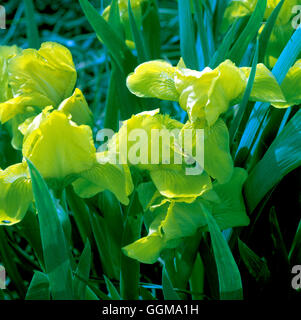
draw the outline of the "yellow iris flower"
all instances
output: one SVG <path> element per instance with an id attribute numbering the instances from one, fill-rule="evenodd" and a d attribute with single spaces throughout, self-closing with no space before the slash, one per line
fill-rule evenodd
<path id="1" fill-rule="evenodd" d="M 25 160 L 21 163 L 10 167 L 0 173 L 0 188 L 1 192 L 0 207 L 0 224 L 11 224 L 19 222 L 25 214 L 32 200 L 31 183 L 25 158 L 30 160 L 53 189 L 61 190 L 72 182 L 77 194 L 82 197 L 90 197 L 107 189 L 114 193 L 118 200 L 126 205 L 130 202 L 128 198 L 133 188 L 131 177 L 127 165 L 116 165 L 105 162 L 106 153 L 97 153 L 94 145 L 91 128 L 87 125 L 78 125 L 70 119 L 73 115 L 48 107 L 23 128 L 24 139 L 22 151 Z M 113 183 L 112 178 L 119 183 Z M 12 197 L 16 198 L 12 202 Z"/>
<path id="2" fill-rule="evenodd" d="M 201 205 L 205 205 L 211 212 L 221 230 L 238 226 L 244 226 L 249 224 L 249 219 L 247 215 L 242 194 L 242 186 L 247 177 L 246 170 L 239 168 L 235 168 L 232 176 L 228 183 L 224 184 L 220 184 L 214 181 L 213 189 L 208 191 L 190 203 L 175 200 L 163 201 L 158 205 L 149 204 L 143 209 L 151 211 L 151 216 L 148 235 L 123 248 L 124 253 L 130 257 L 144 263 L 155 263 L 164 249 L 172 248 L 176 248 L 183 237 L 193 236 L 198 229 L 207 231 L 207 221 Z M 143 188 L 139 195 L 140 198 L 145 198 L 145 191 Z M 150 189 L 149 184 L 145 188 Z"/>
<path id="3" fill-rule="evenodd" d="M 77 76 L 71 54 L 68 49 L 57 43 L 47 42 L 42 44 L 40 50 L 30 49 L 24 49 L 21 53 L 17 54 L 8 60 L 7 70 L 8 76 L 8 83 L 11 89 L 12 94 L 12 98 L 4 102 L 0 103 L 0 120 L 3 124 L 19 114 L 25 113 L 29 109 L 37 109 L 41 111 L 44 107 L 51 105 L 56 108 L 62 101 L 70 96 L 74 88 L 76 82 Z"/>

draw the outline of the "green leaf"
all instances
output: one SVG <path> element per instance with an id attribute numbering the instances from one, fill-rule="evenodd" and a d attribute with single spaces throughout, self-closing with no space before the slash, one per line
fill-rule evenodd
<path id="1" fill-rule="evenodd" d="M 115 266 L 112 260 L 109 248 L 110 248 L 108 239 L 110 239 L 105 224 L 103 217 L 100 216 L 91 210 L 89 210 L 89 216 L 94 238 L 97 246 L 99 257 L 101 261 L 103 270 L 104 273 L 111 278 L 118 279 L 119 277 L 119 268 Z"/>
<path id="2" fill-rule="evenodd" d="M 254 106 L 248 122 L 245 128 L 244 133 L 239 144 L 235 157 L 237 162 L 242 163 L 246 160 L 256 139 L 260 139 L 259 130 L 265 118 L 270 105 L 269 103 L 265 103 L 257 102 Z M 280 86 L 287 73 L 295 61 L 301 51 L 301 30 L 299 27 L 294 33 L 287 45 L 278 59 L 276 64 L 272 71 L 272 72 Z M 270 119 L 269 122 L 273 122 L 273 119 Z"/>
<path id="3" fill-rule="evenodd" d="M 164 299 L 167 300 L 181 300 L 179 296 L 173 287 L 172 283 L 166 270 L 165 266 L 163 267 L 162 278 L 162 283 Z"/>
<path id="4" fill-rule="evenodd" d="M 160 21 L 159 12 L 156 0 L 151 0 L 143 3 L 142 2 L 142 6 L 146 5 L 147 6 L 145 10 L 146 12 L 143 19 L 142 23 L 143 27 L 143 34 L 145 47 L 147 48 L 147 52 L 150 60 L 159 59 L 160 57 L 161 46 L 160 39 L 161 39 L 160 34 Z"/>
<path id="5" fill-rule="evenodd" d="M 102 291 L 95 287 L 91 285 L 89 286 L 87 286 L 86 295 L 85 299 L 88 300 L 101 300 L 99 299 L 106 300 L 110 300 L 109 297 L 105 295 Z"/>
<path id="6" fill-rule="evenodd" d="M 274 27 L 280 11 L 285 0 L 281 0 L 278 4 L 276 8 L 275 8 L 265 24 L 265 25 L 260 35 L 259 40 L 259 56 L 258 58 L 259 62 L 263 62 L 267 48 L 268 43 Z"/>
<path id="7" fill-rule="evenodd" d="M 34 250 L 37 257 L 42 268 L 44 268 L 43 253 L 41 238 L 37 215 L 32 210 L 28 210 L 28 211 L 24 218 L 23 219 L 17 226 L 21 233 L 29 243 L 30 245 Z"/>
<path id="8" fill-rule="evenodd" d="M 105 245 L 105 254 L 109 257 L 112 267 L 111 272 L 107 274 L 110 278 L 119 279 L 120 269 L 120 261 L 122 241 L 122 236 L 124 228 L 123 223 L 123 215 L 121 206 L 119 202 L 116 198 L 112 193 L 108 191 L 104 191 L 99 197 L 99 207 L 103 215 L 99 220 L 102 229 L 104 234 L 102 249 L 103 250 Z M 107 264 L 107 260 L 103 259 L 103 264 Z"/>
<path id="9" fill-rule="evenodd" d="M 117 89 L 118 87 L 116 82 L 116 78 L 119 76 L 119 72 L 118 67 L 116 67 L 114 62 L 113 61 L 109 84 L 106 101 L 105 109 L 104 128 L 112 129 L 115 133 L 118 129 L 119 111 L 119 107 L 118 94 L 115 94 L 119 91 Z"/>
<path id="10" fill-rule="evenodd" d="M 238 240 L 238 246 L 240 254 L 241 257 L 246 267 L 250 273 L 256 280 L 260 282 L 265 282 L 264 283 L 268 281 L 270 277 L 270 272 L 266 262 L 263 258 L 258 257 L 244 242 L 239 239 Z"/>
<path id="11" fill-rule="evenodd" d="M 112 0 L 112 2 L 110 6 L 110 10 L 109 17 L 108 21 L 111 26 L 117 31 L 117 35 L 120 35 L 121 38 L 124 42 L 124 34 L 120 18 L 120 13 L 119 9 L 118 0 Z"/>
<path id="12" fill-rule="evenodd" d="M 167 272 L 170 280 L 174 288 L 185 291 L 193 270 L 194 264 L 197 254 L 199 246 L 202 236 L 202 232 L 197 231 L 193 236 L 181 239 L 181 243 L 177 247 L 176 249 L 164 250 L 161 255 L 161 259 L 164 261 L 164 265 Z M 180 298 L 183 295 L 179 294 Z M 176 221 L 173 222 L 176 224 Z"/>
<path id="13" fill-rule="evenodd" d="M 68 186 L 66 190 L 67 194 L 67 202 L 73 215 L 74 219 L 79 231 L 83 244 L 85 244 L 87 237 L 89 240 L 91 244 L 92 242 L 92 231 L 89 219 L 89 210 L 83 199 L 79 198 L 75 193 L 72 186 Z"/>
<path id="14" fill-rule="evenodd" d="M 81 256 L 75 273 L 73 282 L 74 284 L 74 295 L 75 299 L 80 300 L 85 300 L 86 296 L 87 282 L 89 281 L 89 277 L 91 265 L 91 247 L 88 239 L 87 238 L 86 244 Z"/>
<path id="15" fill-rule="evenodd" d="M 204 214 L 207 220 L 212 243 L 213 250 L 215 258 L 218 274 L 220 298 L 222 300 L 240 300 L 243 298 L 242 291 L 242 285 L 239 270 L 233 257 L 230 249 L 215 220 L 205 206 L 203 206 Z"/>
<path id="16" fill-rule="evenodd" d="M 199 253 L 198 253 L 196 258 L 194 264 L 191 276 L 189 281 L 191 290 L 193 292 L 192 296 L 192 300 L 202 300 L 203 298 L 204 293 L 205 269 L 203 262 Z"/>
<path id="17" fill-rule="evenodd" d="M 32 0 L 24 0 L 25 4 L 25 8 L 26 22 L 27 27 L 26 32 L 27 30 L 27 36 L 29 47 L 36 49 L 39 49 L 40 45 L 40 41 L 39 36 L 37 24 L 35 18 L 35 14 L 34 5 Z"/>
<path id="18" fill-rule="evenodd" d="M 208 39 L 206 33 L 206 28 L 204 16 L 202 8 L 200 1 L 196 0 L 193 0 L 193 5 L 194 5 L 196 21 L 197 21 L 199 35 L 201 43 L 201 47 L 203 52 L 204 61 L 204 65 L 207 66 L 209 62 L 209 58 L 210 56 Z"/>
<path id="19" fill-rule="evenodd" d="M 36 271 L 29 286 L 26 296 L 25 300 L 50 300 L 49 280 L 46 274 L 42 273 L 43 272 Z"/>
<path id="20" fill-rule="evenodd" d="M 110 24 L 104 19 L 90 3 L 88 0 L 79 0 L 81 6 L 89 22 L 97 35 L 105 45 L 116 62 L 121 70 L 125 71 L 127 74 L 133 67 L 133 58 L 129 50 Z"/>
<path id="21" fill-rule="evenodd" d="M 190 3 L 190 1 L 184 0 L 179 0 L 178 3 L 179 25 L 180 27 L 180 39 L 181 55 L 184 61 L 186 66 L 191 69 L 198 70 L 198 62 L 196 53 L 195 40 L 194 28 Z"/>
<path id="22" fill-rule="evenodd" d="M 297 230 L 297 231 L 293 240 L 289 254 L 289 260 L 293 265 L 295 261 L 296 263 L 301 260 L 301 219 L 300 221 Z"/>
<path id="23" fill-rule="evenodd" d="M 258 40 L 256 44 L 255 52 L 252 64 L 252 68 L 250 74 L 245 92 L 241 103 L 240 103 L 238 111 L 234 119 L 230 129 L 230 142 L 231 140 L 232 142 L 235 137 L 235 140 L 239 141 L 243 132 L 243 129 L 248 118 L 251 112 L 251 108 L 247 108 L 254 82 L 255 78 L 258 60 L 259 46 Z"/>
<path id="24" fill-rule="evenodd" d="M 232 25 L 227 33 L 224 38 L 218 49 L 210 60 L 209 67 L 213 69 L 215 68 L 221 63 L 228 57 L 229 50 L 232 44 L 236 38 L 237 34 L 241 27 L 243 23 L 243 20 L 238 20 L 237 22 Z"/>
<path id="25" fill-rule="evenodd" d="M 138 56 L 138 60 L 139 64 L 144 62 L 147 60 L 148 60 L 145 47 L 143 40 L 143 38 L 141 32 L 138 28 L 132 9 L 130 0 L 128 0 L 128 6 L 129 20 L 133 37 Z"/>
<path id="26" fill-rule="evenodd" d="M 299 110 L 283 129 L 273 142 L 261 160 L 257 164 L 251 172 L 245 184 L 245 193 L 246 199 L 250 212 L 252 212 L 267 193 L 270 190 L 287 174 L 301 165 L 301 110 Z"/>
<path id="27" fill-rule="evenodd" d="M 143 287 L 140 287 L 140 295 L 142 298 L 142 300 L 157 300 L 150 292 L 149 290 Z"/>
<path id="28" fill-rule="evenodd" d="M 27 160 L 28 165 L 32 181 L 33 192 L 39 219 L 41 236 L 43 249 L 46 272 L 48 276 L 50 285 L 50 289 L 53 299 L 58 300 L 68 300 L 73 299 L 72 278 L 72 272 L 69 257 L 69 252 L 63 229 L 57 213 L 54 200 L 44 180 L 30 160 Z"/>
<path id="29" fill-rule="evenodd" d="M 120 290 L 122 299 L 127 300 L 133 300 L 138 299 L 139 295 L 140 263 L 137 261 L 126 256 L 127 255 L 121 254 Z M 122 246 L 125 246 L 139 239 L 141 231 L 142 223 L 142 215 L 143 209 L 142 209 L 139 201 L 137 192 L 133 192 L 131 202 L 127 212 L 127 216 L 125 222 L 124 232 L 123 233 Z"/>
<path id="30" fill-rule="evenodd" d="M 281 230 L 279 224 L 275 209 L 273 206 L 270 211 L 269 217 L 271 229 L 271 235 L 274 246 L 274 247 L 277 251 L 277 253 L 281 258 L 281 259 L 285 264 L 288 268 L 289 263 L 288 258 L 288 253 L 286 247 Z"/>
<path id="31" fill-rule="evenodd" d="M 242 32 L 232 48 L 229 55 L 230 60 L 234 62 L 239 65 L 246 51 L 249 44 L 253 40 L 257 33 L 261 25 L 264 15 L 267 4 L 267 0 L 258 0 L 256 7 L 252 15 L 249 20 L 248 24 Z"/>
<path id="32" fill-rule="evenodd" d="M 110 280 L 109 278 L 104 275 L 104 277 L 106 285 L 109 295 L 112 299 L 113 300 L 121 300 L 120 296 L 117 290 L 114 285 Z"/>

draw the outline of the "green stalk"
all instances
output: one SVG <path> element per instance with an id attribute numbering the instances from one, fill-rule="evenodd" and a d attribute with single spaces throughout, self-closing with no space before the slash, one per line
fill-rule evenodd
<path id="1" fill-rule="evenodd" d="M 140 263 L 136 260 L 132 259 L 128 257 L 122 253 L 121 256 L 120 288 L 121 298 L 125 300 L 137 300 L 139 297 L 139 289 L 140 267 Z M 139 239 L 140 238 L 142 223 L 142 209 L 139 201 L 137 191 L 132 196 L 130 205 L 128 208 L 127 216 L 125 221 L 125 225 L 122 242 L 123 246 L 125 246 Z"/>

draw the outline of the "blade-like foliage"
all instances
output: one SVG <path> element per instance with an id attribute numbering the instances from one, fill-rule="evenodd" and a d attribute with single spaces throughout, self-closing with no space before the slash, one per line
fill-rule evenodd
<path id="1" fill-rule="evenodd" d="M 54 201 L 44 180 L 31 162 L 27 160 L 28 165 L 32 181 L 33 192 L 39 219 L 41 236 L 43 249 L 46 272 L 48 276 L 50 285 L 50 289 L 53 299 L 64 300 L 74 299 L 73 298 L 72 273 L 67 244 L 61 224 L 56 210 Z"/>
<path id="2" fill-rule="evenodd" d="M 29 286 L 26 296 L 25 300 L 50 300 L 49 280 L 47 275 L 38 271 L 36 271 Z"/>

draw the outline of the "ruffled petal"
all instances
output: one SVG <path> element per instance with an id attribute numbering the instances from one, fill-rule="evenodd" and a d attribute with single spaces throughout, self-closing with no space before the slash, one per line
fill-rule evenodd
<path id="1" fill-rule="evenodd" d="M 187 171 L 187 167 L 181 165 L 180 169 L 170 169 L 164 166 L 150 171 L 150 176 L 152 180 L 160 194 L 168 198 L 177 198 L 186 197 L 190 198 L 199 196 L 212 187 L 210 178 L 206 172 L 199 168 L 199 173 L 194 175 L 190 175 Z"/>
<path id="2" fill-rule="evenodd" d="M 250 221 L 247 215 L 243 197 L 242 192 L 243 185 L 248 176 L 246 171 L 241 168 L 234 168 L 233 174 L 231 178 L 227 183 L 223 184 L 216 182 L 213 183 L 213 190 L 219 198 L 219 201 L 211 201 L 212 209 L 212 213 L 221 230 L 234 227 L 243 226 L 247 226 Z"/>
<path id="3" fill-rule="evenodd" d="M 229 136 L 228 129 L 226 125 L 222 119 L 220 119 L 211 127 L 207 127 L 204 132 L 204 167 L 206 172 L 212 177 L 216 179 L 221 183 L 224 183 L 228 181 L 232 175 L 233 169 L 233 161 L 230 152 Z"/>
<path id="4" fill-rule="evenodd" d="M 158 98 L 164 100 L 178 101 L 179 95 L 175 87 L 174 79 L 176 70 L 177 69 L 167 62 L 158 60 L 143 63 L 138 66 L 133 73 L 128 76 L 127 81 L 127 85 L 130 91 L 134 94 L 139 97 L 149 97 Z"/>
<path id="5" fill-rule="evenodd" d="M 88 125 L 92 127 L 94 122 L 93 119 L 93 115 L 81 90 L 77 88 L 76 88 L 72 96 L 64 100 L 60 105 L 58 109 L 60 111 L 66 114 L 66 115 L 71 114 L 72 118 L 72 122 L 73 121 L 79 125 L 83 124 Z"/>
<path id="6" fill-rule="evenodd" d="M 21 221 L 25 215 L 30 205 L 33 200 L 32 188 L 26 163 L 20 163 L 9 167 L 5 170 L 0 172 L 0 225 L 12 225 Z"/>
<path id="7" fill-rule="evenodd" d="M 29 132 L 25 138 L 23 146 L 23 156 L 31 160 L 44 178 L 62 180 L 71 175 L 79 174 L 83 171 L 91 169 L 95 162 L 95 149 L 92 135 L 92 131 L 90 127 L 84 125 L 78 126 L 67 117 L 64 113 L 55 110 L 49 114 L 39 115 L 32 123 L 32 128 L 28 128 Z"/>
<path id="8" fill-rule="evenodd" d="M 9 87 L 8 66 L 8 60 L 10 59 L 21 52 L 21 49 L 16 46 L 0 46 L 0 84 L 1 88 L 0 93 L 0 102 L 4 102 L 8 100 L 12 97 L 11 88 Z"/>
<path id="9" fill-rule="evenodd" d="M 178 69 L 175 81 L 176 87 L 180 95 L 179 102 L 181 107 L 188 112 L 189 118 L 192 122 L 199 121 L 203 118 L 209 126 L 213 125 L 222 113 L 226 112 L 230 105 L 240 100 L 245 89 L 247 80 L 243 72 L 238 68 L 230 60 L 226 60 L 215 69 L 206 68 L 201 72 L 199 72 L 187 69 Z"/>
<path id="10" fill-rule="evenodd" d="M 9 80 L 9 84 L 11 88 L 14 99 L 5 103 L 0 105 L 1 114 L 0 120 L 3 122 L 10 120 L 16 113 L 23 113 L 26 106 L 33 106 L 41 109 L 50 105 L 56 107 L 66 98 L 70 96 L 74 87 L 77 77 L 74 65 L 70 51 L 59 43 L 45 42 L 38 51 L 33 49 L 26 49 L 16 56 L 9 60 L 8 68 Z M 11 112 L 7 111 L 11 108 Z M 2 109 L 5 108 L 5 113 Z"/>
<path id="11" fill-rule="evenodd" d="M 0 121 L 1 123 L 5 123 L 10 120 L 17 115 L 26 113 L 26 107 L 31 104 L 30 103 L 31 99 L 30 97 L 21 96 L 17 96 L 17 97 L 11 99 L 5 102 L 1 103 L 0 104 Z"/>
<path id="12" fill-rule="evenodd" d="M 188 121 L 183 128 L 181 132 L 182 138 L 185 134 L 185 130 L 192 130 L 192 150 L 191 155 L 204 169 L 212 178 L 217 179 L 220 183 L 224 183 L 228 181 L 232 175 L 233 169 L 233 161 L 230 152 L 229 135 L 227 126 L 222 119 L 218 119 L 211 127 L 196 122 L 192 123 Z M 196 140 L 197 130 L 202 130 L 203 142 L 203 149 L 196 151 L 196 144 L 199 148 L 202 146 L 202 142 Z"/>
<path id="13" fill-rule="evenodd" d="M 98 162 L 90 169 L 80 173 L 80 177 L 73 184 L 74 190 L 80 197 L 85 198 L 89 198 L 93 196 L 102 191 L 107 190 L 111 191 L 116 197 L 119 201 L 125 205 L 129 205 L 129 200 L 128 196 L 132 193 L 133 189 L 133 184 L 130 172 L 127 165 L 119 165 L 112 163 L 108 157 L 107 153 L 98 153 L 97 158 Z"/>
<path id="14" fill-rule="evenodd" d="M 184 124 L 172 119 L 167 115 L 158 114 L 159 109 L 154 110 L 140 113 L 132 116 L 129 120 L 125 121 L 117 134 L 115 134 L 108 144 L 108 149 L 118 154 L 118 157 L 121 163 L 127 163 L 131 166 L 134 165 L 141 169 L 150 170 L 154 169 L 159 164 L 165 163 L 165 160 L 172 164 L 174 161 L 175 154 L 177 154 L 176 145 L 177 136 Z"/>

